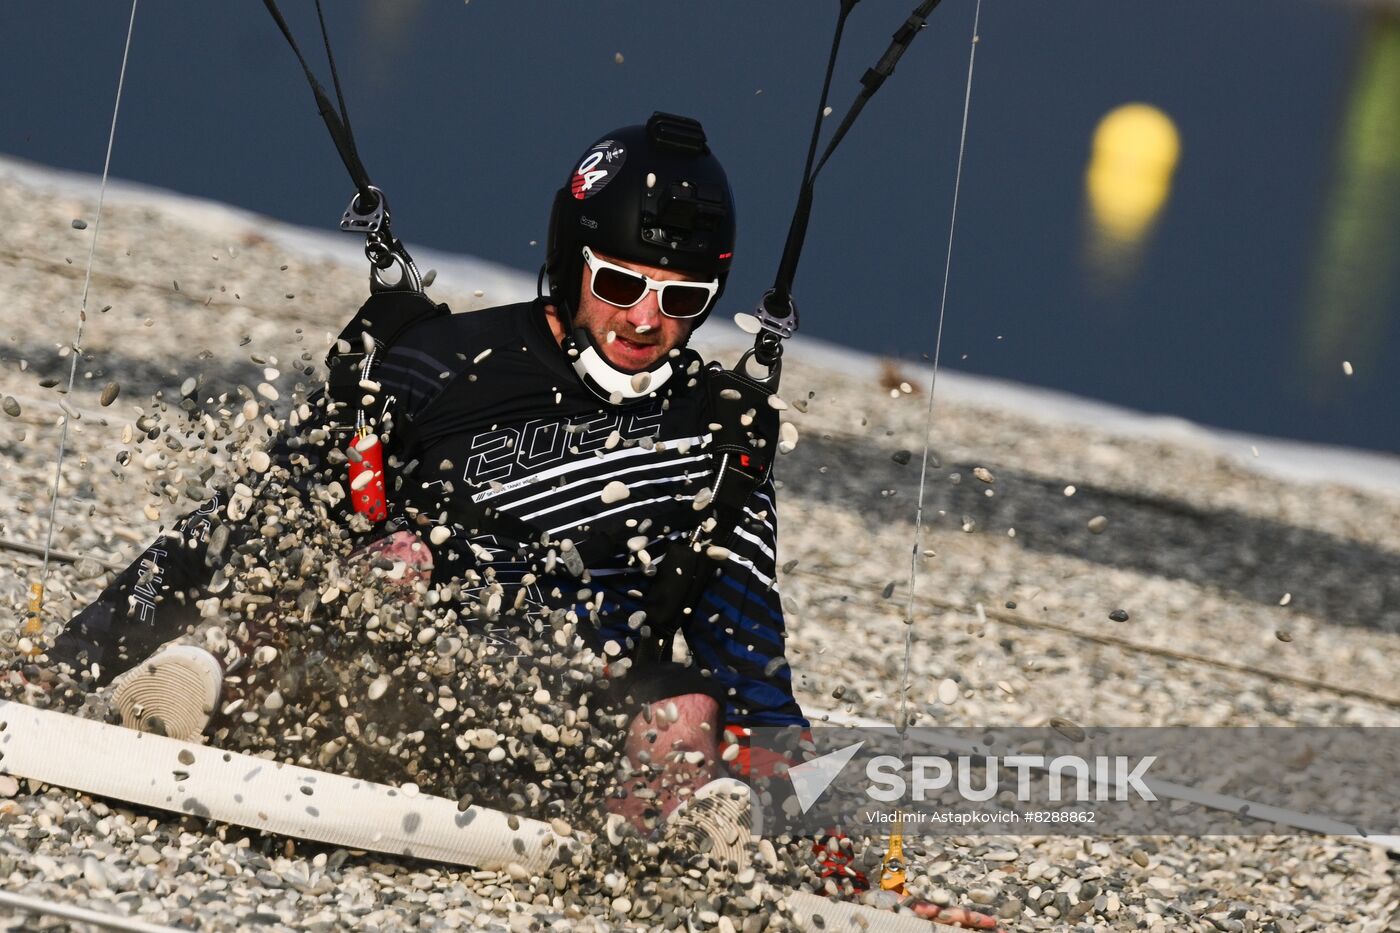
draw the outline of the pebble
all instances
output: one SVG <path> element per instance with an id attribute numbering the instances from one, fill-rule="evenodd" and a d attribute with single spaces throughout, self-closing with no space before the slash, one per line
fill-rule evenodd
<path id="1" fill-rule="evenodd" d="M 1090 519 L 1087 525 L 1089 531 L 1093 534 L 1097 535 L 1102 533 L 1107 528 L 1108 520 L 1103 515 L 1097 515 Z"/>
<path id="2" fill-rule="evenodd" d="M 110 881 L 106 871 L 98 860 L 91 856 L 84 856 L 83 861 L 83 877 L 91 887 L 105 891 L 110 885 Z"/>
<path id="3" fill-rule="evenodd" d="M 609 504 L 627 499 L 630 495 L 630 489 L 622 481 L 612 480 L 603 489 L 600 497 L 603 503 Z"/>
<path id="4" fill-rule="evenodd" d="M 2 408 L 5 414 L 11 417 L 20 417 L 22 410 L 20 403 L 12 396 L 6 395 L 0 403 L 0 408 Z"/>
<path id="5" fill-rule="evenodd" d="M 109 382 L 104 385 L 99 397 L 99 403 L 101 407 L 109 407 L 118 398 L 120 391 L 120 385 L 116 382 Z"/>
<path id="6" fill-rule="evenodd" d="M 940 703 L 950 706 L 956 702 L 960 694 L 958 683 L 950 678 L 945 678 L 939 684 L 937 691 L 937 697 Z"/>
<path id="7" fill-rule="evenodd" d="M 1122 609 L 1114 609 L 1109 614 L 1109 619 L 1120 623 L 1129 621 L 1130 616 L 1128 612 Z"/>
<path id="8" fill-rule="evenodd" d="M 254 450 L 249 456 L 248 460 L 249 466 L 253 471 L 260 474 L 265 473 L 271 468 L 271 460 L 270 456 L 266 451 L 260 450 Z"/>
<path id="9" fill-rule="evenodd" d="M 797 446 L 799 438 L 799 433 L 795 424 L 789 421 L 785 421 L 780 424 L 778 449 L 780 453 L 789 453 Z"/>
<path id="10" fill-rule="evenodd" d="M 1076 743 L 1084 741 L 1086 734 L 1082 728 L 1070 719 L 1059 717 L 1053 717 L 1049 723 L 1054 730 L 1071 742 Z"/>
<path id="11" fill-rule="evenodd" d="M 429 540 L 434 545 L 442 545 L 451 537 L 452 533 L 448 526 L 438 525 L 433 527 L 429 534 Z"/>

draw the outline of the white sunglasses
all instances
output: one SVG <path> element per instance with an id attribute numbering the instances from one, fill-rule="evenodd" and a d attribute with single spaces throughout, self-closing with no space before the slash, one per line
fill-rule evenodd
<path id="1" fill-rule="evenodd" d="M 590 289 L 595 298 L 620 308 L 630 308 L 639 303 L 651 289 L 658 293 L 658 305 L 662 314 L 675 319 L 688 319 L 698 317 L 706 311 L 720 287 L 718 278 L 708 282 L 697 282 L 677 280 L 658 281 L 632 270 L 599 258 L 585 245 L 582 250 L 584 259 L 590 271 Z"/>

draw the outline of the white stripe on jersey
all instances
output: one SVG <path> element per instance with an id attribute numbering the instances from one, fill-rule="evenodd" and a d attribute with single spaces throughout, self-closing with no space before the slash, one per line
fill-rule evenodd
<path id="1" fill-rule="evenodd" d="M 757 570 L 752 561 L 747 560 L 731 551 L 728 556 L 727 559 L 747 569 L 755 579 L 765 584 L 767 587 L 776 592 L 777 589 L 774 580 Z"/>
<path id="2" fill-rule="evenodd" d="M 519 515 L 522 520 L 531 520 L 541 515 L 600 498 L 600 490 L 595 488 L 580 496 L 564 502 L 550 505 L 533 512 Z M 636 489 L 645 486 L 667 483 L 685 482 L 695 476 L 699 476 L 704 474 L 687 472 L 677 475 L 670 475 L 653 479 L 628 483 L 629 489 Z M 594 478 L 594 482 L 602 484 L 615 478 L 621 474 L 610 474 L 606 476 Z M 522 500 L 522 503 L 511 503 L 500 507 L 500 512 L 506 512 L 528 500 Z M 650 464 L 652 468 L 671 465 L 667 464 Z M 534 495 L 531 499 L 540 498 Z M 601 514 L 613 514 L 609 512 Z"/>
<path id="3" fill-rule="evenodd" d="M 736 527 L 734 531 L 740 537 L 755 544 L 768 559 L 776 562 L 776 558 L 772 550 L 759 538 L 741 528 Z"/>
<path id="4" fill-rule="evenodd" d="M 694 496 L 663 496 L 635 502 L 627 502 L 620 506 L 602 512 L 589 515 L 584 521 L 590 523 L 614 514 L 630 509 L 661 502 L 676 502 L 693 501 Z M 553 535 L 562 531 L 578 527 L 581 522 L 571 522 L 548 530 L 546 534 Z"/>
<path id="5" fill-rule="evenodd" d="M 655 447 L 660 446 L 665 448 L 662 454 L 668 453 L 680 445 L 699 445 L 702 450 L 711 442 L 713 434 L 708 433 L 698 436 L 657 441 L 651 449 L 640 446 L 621 448 L 598 455 L 580 454 L 577 459 L 526 477 L 511 480 L 502 487 L 484 490 L 471 496 L 474 502 L 484 502 L 508 492 L 531 486 L 537 483 L 603 463 L 656 453 Z"/>

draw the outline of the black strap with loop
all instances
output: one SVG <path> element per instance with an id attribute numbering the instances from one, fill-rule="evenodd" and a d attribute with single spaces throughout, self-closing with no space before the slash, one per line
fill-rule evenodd
<path id="1" fill-rule="evenodd" d="M 356 190 L 339 224 L 342 230 L 366 236 L 365 253 L 370 262 L 371 296 L 342 331 L 327 355 L 329 400 L 335 405 L 328 415 L 329 428 L 338 435 L 351 434 L 363 438 L 378 431 L 365 402 L 366 386 L 380 354 L 405 330 L 424 320 L 446 314 L 448 309 L 431 301 L 423 292 L 422 279 L 408 251 L 391 230 L 388 203 L 382 191 L 373 185 L 357 150 L 320 0 L 315 0 L 316 11 L 338 105 L 333 105 L 327 92 L 314 75 L 275 0 L 264 0 L 264 4 L 299 62 L 316 101 L 317 108 Z M 377 522 L 384 517 L 382 495 L 354 499 L 355 508 Z M 386 478 L 381 462 L 375 467 L 381 492 Z M 398 275 L 391 279 L 385 274 L 396 267 Z"/>
<path id="2" fill-rule="evenodd" d="M 761 299 L 754 313 L 761 325 L 753 346 L 732 370 L 716 369 L 708 372 L 713 454 L 717 461 L 708 518 L 692 535 L 669 546 L 645 601 L 646 618 L 640 656 L 649 659 L 669 659 L 673 641 L 686 613 L 692 612 L 718 564 L 708 554 L 722 560 L 747 516 L 743 511 L 754 491 L 768 478 L 777 446 L 779 424 L 777 411 L 769 402 L 778 390 L 781 373 L 782 342 L 797 330 L 798 314 L 791 291 L 811 215 L 815 180 L 870 98 L 879 90 L 940 0 L 923 0 L 897 30 L 884 54 L 861 78 L 862 89 L 830 139 L 819 160 L 816 156 L 831 82 L 846 20 L 859 0 L 840 0 L 840 8 L 797 202 L 773 286 Z M 749 373 L 753 363 L 767 370 L 762 377 Z"/>
<path id="3" fill-rule="evenodd" d="M 316 101 L 318 110 L 346 169 L 357 190 L 340 221 L 341 230 L 366 235 L 366 255 L 371 263 L 371 290 L 376 293 L 386 291 L 422 291 L 422 280 L 415 264 L 401 241 L 391 232 L 389 207 L 384 193 L 373 185 L 358 153 L 330 43 L 320 0 L 316 0 L 318 19 L 339 107 L 335 106 L 309 66 L 275 0 L 264 0 L 264 4 L 288 43 L 302 68 Z M 399 274 L 395 279 L 388 279 L 384 273 L 396 266 Z"/>

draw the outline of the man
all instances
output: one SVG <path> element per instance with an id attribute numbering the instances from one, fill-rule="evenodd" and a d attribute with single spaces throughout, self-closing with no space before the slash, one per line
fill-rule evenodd
<path id="1" fill-rule="evenodd" d="M 698 121 L 657 113 L 645 125 L 620 128 L 586 150 L 555 197 L 545 269 L 550 292 L 528 303 L 451 316 L 445 308 L 401 332 L 356 387 L 367 394 L 352 402 L 323 396 L 297 414 L 298 435 L 283 440 L 252 472 L 270 477 L 284 468 L 297 503 L 264 526 L 245 492 L 211 500 L 155 543 L 64 630 L 48 657 L 77 669 L 96 667 L 128 725 L 197 738 L 220 708 L 225 671 L 210 653 L 189 643 L 156 650 L 200 625 L 196 602 L 227 582 L 236 551 L 248 566 L 283 544 L 266 539 L 312 514 L 334 517 L 332 543 L 389 572 L 407 603 L 431 583 L 456 594 L 468 629 L 509 622 L 531 638 L 547 636 L 540 619 L 564 615 L 608 661 L 611 702 L 634 713 L 626 733 L 622 788 L 608 808 L 641 831 L 739 861 L 748 836 L 747 787 L 724 774 L 769 775 L 780 762 L 746 746 L 748 726 L 809 726 L 792 693 L 776 574 L 776 497 L 770 480 L 759 485 L 680 605 L 652 598 L 672 544 L 720 535 L 708 513 L 715 428 L 707 402 L 708 369 L 686 343 L 722 294 L 733 256 L 735 223 L 730 187 Z M 836 834 L 812 847 L 826 891 L 869 889 L 845 838 Z M 973 911 L 910 902 L 920 916 L 987 929 L 995 922 Z M 354 407 L 364 415 L 358 442 L 336 445 L 337 427 Z M 371 500 L 382 479 L 386 516 L 374 523 L 349 508 Z M 671 661 L 673 633 L 683 636 L 692 664 Z M 377 445 L 384 447 L 384 476 L 362 469 Z M 303 567 L 323 552 L 300 542 Z"/>
<path id="2" fill-rule="evenodd" d="M 629 791 L 612 808 L 649 833 L 687 796 L 724 773 L 718 742 L 724 729 L 737 739 L 747 725 L 808 725 L 791 691 L 781 607 L 775 585 L 776 519 L 772 483 L 762 485 L 745 506 L 743 520 L 701 572 L 709 576 L 693 604 L 669 606 L 667 619 L 647 600 L 670 543 L 690 537 L 704 520 L 714 468 L 703 362 L 685 344 L 721 295 L 733 256 L 735 216 L 728 182 L 697 121 L 656 113 L 646 125 L 618 129 L 587 150 L 555 197 L 545 270 L 550 291 L 533 302 L 458 315 L 438 314 L 400 334 L 361 383 L 367 431 L 350 459 L 378 439 L 386 455 L 386 521 L 348 537 L 438 583 L 456 582 L 460 599 L 478 616 L 489 606 L 517 607 L 525 616 L 568 610 L 617 675 L 616 693 L 639 710 L 628 733 Z M 99 667 L 102 684 L 122 674 L 115 700 L 129 724 L 197 736 L 218 704 L 221 672 L 212 655 L 186 645 L 132 670 L 156 648 L 198 623 L 194 606 L 229 553 L 229 525 L 236 543 L 258 533 L 234 502 L 214 500 L 163 537 L 72 622 L 49 654 L 51 659 Z M 335 484 L 353 499 L 368 490 L 346 478 L 336 444 L 309 439 L 324 419 L 312 417 L 276 453 L 276 461 L 295 468 L 307 503 Z M 694 663 L 686 666 L 644 649 L 678 630 Z M 744 774 L 748 751 L 742 750 L 731 766 Z"/>

